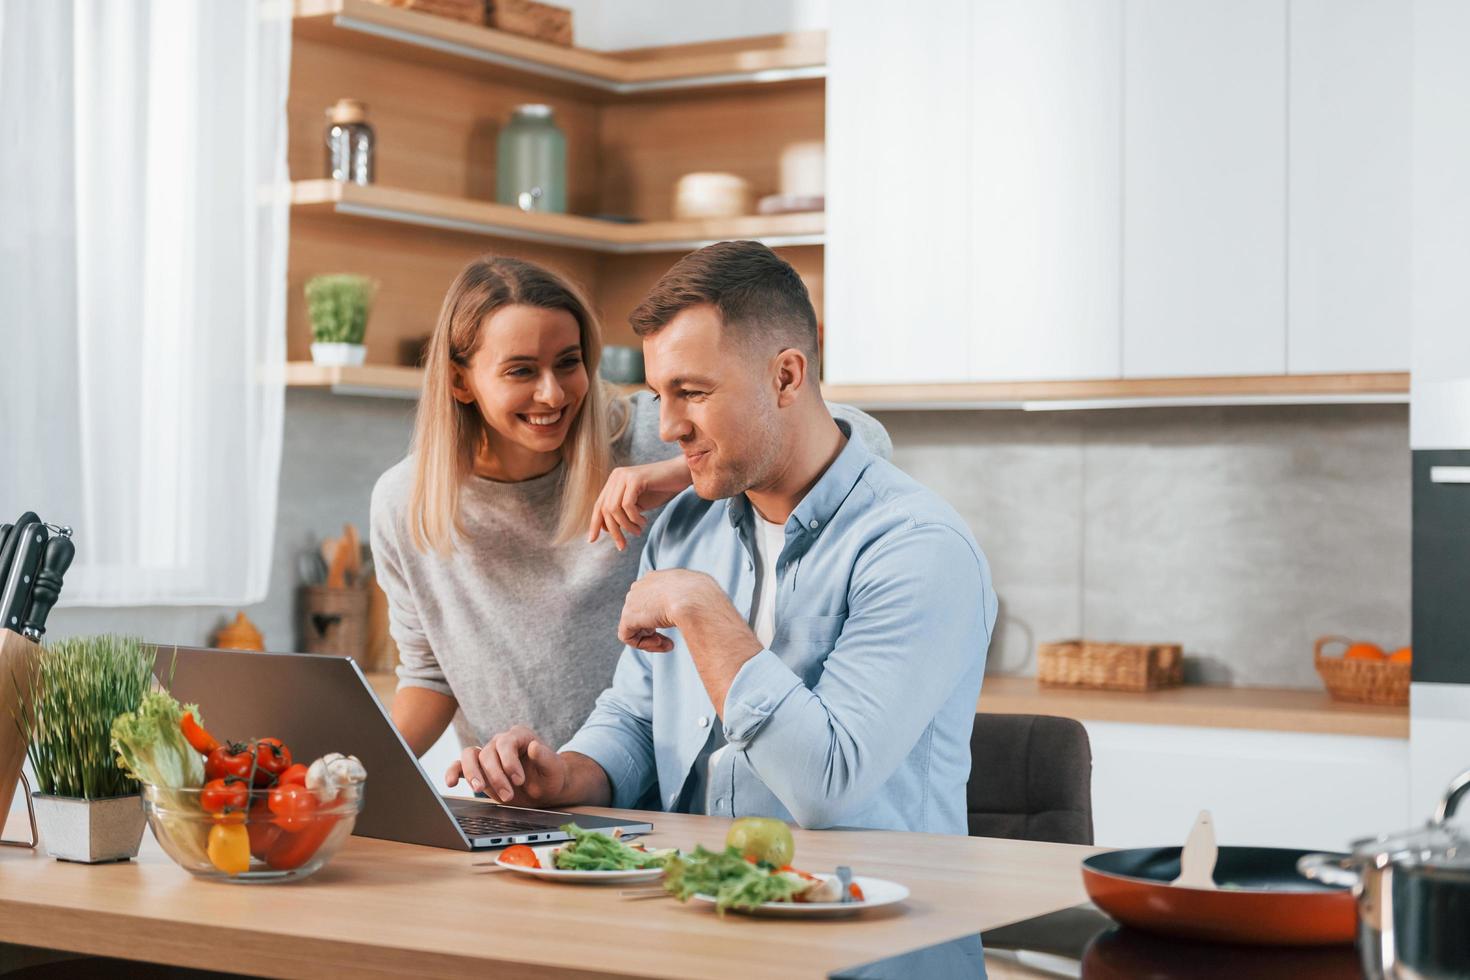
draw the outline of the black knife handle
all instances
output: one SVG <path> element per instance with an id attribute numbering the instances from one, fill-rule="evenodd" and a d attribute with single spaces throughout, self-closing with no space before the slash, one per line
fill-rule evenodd
<path id="1" fill-rule="evenodd" d="M 14 556 L 3 590 L 0 594 L 0 627 L 20 632 L 29 601 L 36 574 L 41 564 L 49 534 L 43 523 L 32 522 L 22 526 L 17 538 Z"/>
<path id="2" fill-rule="evenodd" d="M 10 533 L 4 536 L 4 540 L 0 544 L 0 592 L 3 592 L 5 585 L 8 581 L 12 562 L 20 537 L 19 530 L 32 523 L 39 523 L 40 519 L 34 512 L 28 511 L 21 515 L 13 525 L 9 525 Z"/>
<path id="3" fill-rule="evenodd" d="M 29 638 L 38 639 L 45 631 L 45 626 L 49 613 L 59 598 L 64 576 L 75 555 L 75 547 L 70 537 L 58 534 L 47 542 L 41 564 L 36 574 L 32 588 L 29 609 L 26 615 L 21 632 Z"/>

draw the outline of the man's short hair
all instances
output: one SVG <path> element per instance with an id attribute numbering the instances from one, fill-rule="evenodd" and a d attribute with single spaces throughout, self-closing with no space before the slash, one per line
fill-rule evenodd
<path id="1" fill-rule="evenodd" d="M 711 245 L 684 256 L 662 277 L 628 318 L 636 334 L 641 337 L 655 333 L 686 309 L 705 304 L 714 306 L 722 318 L 725 333 L 752 349 L 773 354 L 788 347 L 801 350 L 814 365 L 818 356 L 817 318 L 806 287 L 793 267 L 764 245 L 753 241 L 728 241 Z"/>

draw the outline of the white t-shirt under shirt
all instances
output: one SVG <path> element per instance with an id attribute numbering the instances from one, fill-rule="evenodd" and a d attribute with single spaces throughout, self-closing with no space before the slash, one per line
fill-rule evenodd
<path id="1" fill-rule="evenodd" d="M 763 645 L 769 649 L 773 639 L 775 627 L 775 600 L 778 587 L 776 568 L 779 555 L 784 547 L 785 525 L 768 522 L 756 512 L 755 517 L 756 531 L 755 536 L 756 558 L 761 570 L 757 578 L 753 615 L 750 624 Z"/>

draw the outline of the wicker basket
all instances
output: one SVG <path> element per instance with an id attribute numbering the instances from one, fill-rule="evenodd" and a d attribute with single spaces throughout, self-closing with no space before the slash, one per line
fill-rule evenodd
<path id="1" fill-rule="evenodd" d="M 300 618 L 303 647 L 306 652 L 350 656 L 362 663 L 365 652 L 369 592 L 363 587 L 331 588 L 320 586 L 306 586 L 301 589 Z"/>
<path id="2" fill-rule="evenodd" d="M 1411 666 L 1407 663 L 1373 660 L 1348 660 L 1339 655 L 1324 655 L 1324 648 L 1332 644 L 1341 644 L 1345 647 L 1354 643 L 1351 639 L 1339 636 L 1322 636 L 1314 644 L 1314 663 L 1330 695 L 1336 700 L 1381 705 L 1408 706 Z"/>
<path id="3" fill-rule="evenodd" d="M 571 46 L 573 41 L 572 10 L 532 0 L 490 0 L 486 20 L 487 25 L 495 29 L 541 41 L 562 46 Z"/>
<path id="4" fill-rule="evenodd" d="M 1178 686 L 1183 684 L 1182 646 L 1175 644 L 1141 644 L 1101 643 L 1080 639 L 1038 645 L 1038 682 L 1046 687 L 1083 688 L 1124 691 L 1146 691 Z"/>
<path id="5" fill-rule="evenodd" d="M 380 4 L 443 17 L 478 25 L 484 25 L 486 18 L 484 0 L 373 0 Z"/>

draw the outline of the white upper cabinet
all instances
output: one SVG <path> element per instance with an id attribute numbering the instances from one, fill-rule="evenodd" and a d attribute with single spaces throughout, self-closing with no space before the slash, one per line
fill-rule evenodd
<path id="1" fill-rule="evenodd" d="M 1286 0 L 1127 0 L 1125 7 L 1123 111 L 1123 372 L 1126 377 L 1280 374 L 1286 372 L 1285 269 L 1286 174 Z"/>
<path id="2" fill-rule="evenodd" d="M 1402 0 L 1291 0 L 1290 14 L 1288 289 L 1288 372 L 1295 373 L 1405 371 L 1410 361 L 1410 317 L 1412 154 L 1412 6 Z"/>
<path id="3" fill-rule="evenodd" d="M 972 183 L 966 151 L 967 59 L 969 4 L 966 0 L 944 0 L 926 5 L 924 14 L 900 4 L 833 3 L 828 47 L 827 118 L 828 167 L 824 378 L 837 383 L 967 381 L 971 339 L 968 318 L 970 263 L 968 233 Z"/>
<path id="4" fill-rule="evenodd" d="M 1416 0 L 1414 5 L 1413 138 L 1413 326 L 1410 440 L 1413 449 L 1470 449 L 1470 192 L 1470 131 L 1465 108 L 1470 105 L 1470 58 L 1466 58 L 1465 39 L 1470 36 L 1470 5 L 1461 0 Z"/>
<path id="5" fill-rule="evenodd" d="M 828 90 L 827 380 L 840 383 L 1044 380 L 1381 372 L 1408 367 L 1413 185 L 1412 127 L 1414 70 L 1411 6 L 1403 0 L 939 0 L 922 15 L 900 4 L 832 3 Z"/>
<path id="6" fill-rule="evenodd" d="M 1122 0 L 976 0 L 971 13 L 969 147 L 972 188 L 969 214 L 970 262 L 968 316 L 971 338 L 969 377 L 982 381 L 1117 378 L 1120 371 L 1121 120 Z"/>

